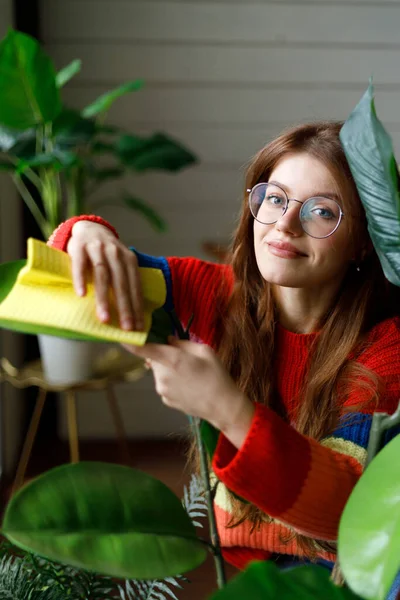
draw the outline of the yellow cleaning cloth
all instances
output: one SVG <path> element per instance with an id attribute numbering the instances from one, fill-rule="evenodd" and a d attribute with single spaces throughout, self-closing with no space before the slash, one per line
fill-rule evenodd
<path id="1" fill-rule="evenodd" d="M 151 326 L 152 311 L 164 305 L 166 294 L 166 286 L 163 274 L 160 270 L 151 268 L 140 268 L 145 310 L 145 332 L 123 331 L 119 325 L 118 314 L 112 297 L 110 298 L 111 318 L 108 324 L 101 323 L 97 318 L 94 288 L 93 283 L 88 283 L 86 297 L 78 297 L 73 286 L 70 256 L 64 252 L 50 247 L 37 239 L 28 238 L 28 257 L 26 266 L 22 268 L 11 291 L 0 306 L 0 319 L 4 319 L 69 330 L 107 341 L 137 345 L 144 345 Z"/>

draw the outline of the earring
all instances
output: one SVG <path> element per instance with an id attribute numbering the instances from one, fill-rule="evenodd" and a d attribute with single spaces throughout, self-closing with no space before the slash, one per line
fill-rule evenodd
<path id="1" fill-rule="evenodd" d="M 356 271 L 359 272 L 360 272 L 361 268 L 360 270 L 360 266 L 356 266 Z"/>

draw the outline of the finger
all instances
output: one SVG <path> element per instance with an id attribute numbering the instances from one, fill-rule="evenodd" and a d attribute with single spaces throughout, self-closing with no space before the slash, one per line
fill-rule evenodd
<path id="1" fill-rule="evenodd" d="M 134 252 L 130 251 L 127 260 L 127 269 L 128 281 L 136 329 L 141 332 L 144 328 L 144 308 L 142 286 L 137 258 Z"/>
<path id="2" fill-rule="evenodd" d="M 145 344 L 142 346 L 138 346 L 132 347 L 132 353 L 145 359 L 149 359 L 169 368 L 176 366 L 179 359 L 180 350 L 176 348 L 162 344 Z"/>
<path id="3" fill-rule="evenodd" d="M 71 263 L 73 283 L 75 291 L 79 296 L 85 296 L 87 289 L 87 278 L 88 258 L 86 252 L 83 247 L 79 245 L 71 246 L 70 257 L 71 255 Z"/>
<path id="4" fill-rule="evenodd" d="M 93 269 L 93 277 L 96 301 L 96 307 L 98 316 L 101 321 L 107 321 L 110 317 L 110 308 L 109 297 L 110 281 L 111 281 L 107 259 L 104 254 L 103 244 L 100 242 L 96 242 L 86 245 L 86 250 Z"/>
<path id="5" fill-rule="evenodd" d="M 121 327 L 126 330 L 132 329 L 134 325 L 134 321 L 132 304 L 130 292 L 129 280 L 125 263 L 125 257 L 121 247 L 113 244 L 106 247 L 106 254 L 109 267 L 114 298 L 118 313 Z"/>

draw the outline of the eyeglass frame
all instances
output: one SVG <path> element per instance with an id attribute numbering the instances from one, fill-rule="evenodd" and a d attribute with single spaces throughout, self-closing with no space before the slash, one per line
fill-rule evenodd
<path id="1" fill-rule="evenodd" d="M 250 189 L 246 189 L 246 192 L 249 193 L 248 203 L 251 214 L 256 221 L 260 223 L 265 225 L 269 225 L 277 223 L 286 213 L 288 209 L 290 201 L 296 202 L 302 205 L 313 199 L 317 198 L 321 198 L 335 202 L 339 208 L 340 212 L 338 222 L 332 232 L 325 236 L 319 237 L 313 236 L 307 232 L 304 228 L 300 218 L 300 224 L 304 233 L 305 233 L 314 239 L 325 239 L 329 237 L 335 233 L 340 225 L 342 220 L 345 216 L 339 203 L 335 199 L 323 196 L 312 196 L 303 201 L 293 198 L 289 198 L 285 190 L 279 185 L 273 182 L 259 182 L 254 186 Z M 266 185 L 264 186 L 272 185 L 278 188 L 282 191 L 285 196 L 287 201 L 282 213 L 279 218 L 275 221 L 269 223 L 265 223 L 259 220 L 253 213 L 251 206 L 251 197 L 253 192 L 257 187 L 262 185 Z"/>

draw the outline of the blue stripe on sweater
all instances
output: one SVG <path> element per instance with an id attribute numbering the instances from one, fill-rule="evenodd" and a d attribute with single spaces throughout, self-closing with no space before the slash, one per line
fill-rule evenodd
<path id="1" fill-rule="evenodd" d="M 139 267 L 153 268 L 158 269 L 162 271 L 165 279 L 167 290 L 167 295 L 165 303 L 163 308 L 168 311 L 172 310 L 174 307 L 172 291 L 172 278 L 170 268 L 167 260 L 163 257 L 155 257 L 137 251 L 133 246 L 129 248 L 136 254 L 138 261 Z"/>
<path id="2" fill-rule="evenodd" d="M 366 449 L 367 450 L 372 421 L 372 414 L 358 413 L 350 413 L 342 417 L 338 428 L 331 434 L 336 438 L 341 438 L 352 442 Z M 386 431 L 383 437 L 382 445 L 386 445 L 393 438 L 400 433 L 400 426 L 397 426 L 387 431 Z"/>

